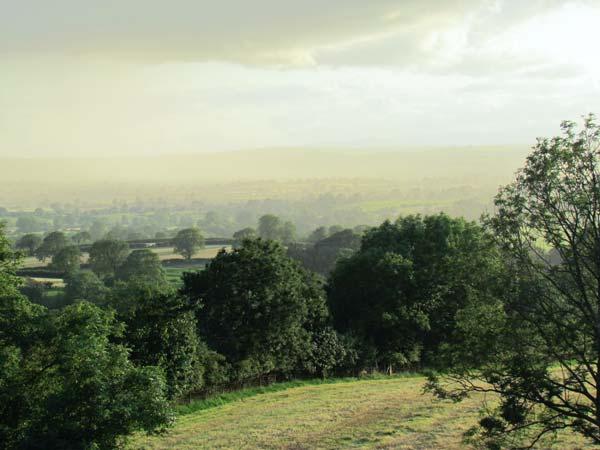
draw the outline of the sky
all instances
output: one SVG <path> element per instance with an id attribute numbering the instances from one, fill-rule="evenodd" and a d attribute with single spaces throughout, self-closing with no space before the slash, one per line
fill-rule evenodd
<path id="1" fill-rule="evenodd" d="M 0 0 L 0 157 L 131 155 L 173 154 L 259 148 L 385 148 L 533 144 L 536 137 L 557 135 L 561 121 L 600 111 L 600 60 L 597 46 L 600 41 L 600 0 L 250 0 L 162 0 Z"/>

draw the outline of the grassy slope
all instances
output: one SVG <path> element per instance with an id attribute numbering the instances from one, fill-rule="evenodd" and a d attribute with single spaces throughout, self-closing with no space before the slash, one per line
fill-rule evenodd
<path id="1" fill-rule="evenodd" d="M 345 448 L 460 449 L 467 448 L 461 441 L 462 433 L 476 422 L 483 397 L 474 398 L 458 404 L 436 401 L 431 396 L 422 394 L 423 377 L 409 377 L 302 386 L 258 395 L 181 416 L 172 430 L 164 437 L 137 437 L 129 448 L 138 449 L 258 448 L 265 449 L 326 449 Z M 581 441 L 571 435 L 564 435 L 556 448 L 581 448 Z"/>

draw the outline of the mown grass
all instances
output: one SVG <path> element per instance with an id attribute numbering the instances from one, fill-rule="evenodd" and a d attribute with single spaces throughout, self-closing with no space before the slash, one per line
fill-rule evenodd
<path id="1" fill-rule="evenodd" d="M 175 410 L 178 415 L 184 415 L 242 400 L 258 395 L 278 392 L 293 388 L 308 386 L 327 385 L 329 384 L 355 382 L 357 378 L 328 378 L 324 379 L 297 380 L 275 383 L 268 385 L 242 389 L 235 391 L 222 393 L 211 396 L 209 398 L 193 400 L 189 403 L 177 405 Z M 389 379 L 389 377 L 374 375 L 365 378 L 370 380 L 381 379 Z M 405 378 L 419 375 L 411 373 L 406 373 L 395 376 Z"/>
<path id="2" fill-rule="evenodd" d="M 457 404 L 438 400 L 421 391 L 426 378 L 420 376 L 388 378 L 314 381 L 285 383 L 226 394 L 180 407 L 176 424 L 163 436 L 136 436 L 128 447 L 132 449 L 235 449 L 239 448 L 282 449 L 336 449 L 340 448 L 415 449 L 464 449 L 463 434 L 477 422 L 483 402 L 495 400 L 479 395 Z M 575 449 L 585 447 L 585 442 L 573 434 L 564 433 L 555 444 L 545 442 L 537 448 Z"/>

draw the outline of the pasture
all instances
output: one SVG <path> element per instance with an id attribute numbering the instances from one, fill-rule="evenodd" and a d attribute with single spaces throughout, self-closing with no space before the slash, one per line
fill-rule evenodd
<path id="1" fill-rule="evenodd" d="M 477 422 L 484 397 L 480 395 L 457 404 L 437 400 L 421 393 L 425 379 L 422 375 L 318 384 L 302 384 L 298 387 L 246 397 L 239 396 L 240 400 L 179 416 L 173 428 L 166 435 L 156 437 L 138 436 L 129 444 L 129 449 L 230 449 L 237 448 L 286 449 L 329 449 L 348 448 L 377 449 L 462 449 L 469 448 L 462 440 L 463 433 Z M 545 442 L 536 448 L 576 449 L 586 447 L 584 441 L 571 434 L 564 434 L 555 442 Z"/>
<path id="2" fill-rule="evenodd" d="M 162 261 L 169 260 L 179 260 L 184 261 L 184 257 L 174 252 L 174 247 L 151 247 L 149 249 L 156 253 Z M 203 259 L 209 259 L 215 257 L 219 250 L 224 247 L 219 245 L 209 245 L 198 251 L 194 256 L 194 258 Z M 48 266 L 50 262 L 50 258 L 48 258 L 44 261 L 40 261 L 36 256 L 30 256 L 23 259 L 21 267 L 26 268 L 39 268 Z M 82 264 L 87 264 L 89 257 L 89 253 L 83 252 L 81 258 Z M 231 247 L 225 246 L 227 250 Z"/>

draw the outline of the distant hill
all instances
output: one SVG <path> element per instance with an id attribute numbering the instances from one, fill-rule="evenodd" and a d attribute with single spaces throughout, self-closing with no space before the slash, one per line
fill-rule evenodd
<path id="1" fill-rule="evenodd" d="M 296 197 L 321 192 L 365 192 L 365 182 L 380 184 L 378 190 L 403 189 L 418 183 L 446 188 L 461 185 L 468 185 L 482 192 L 494 192 L 499 184 L 508 182 L 518 167 L 522 166 L 528 149 L 513 147 L 474 147 L 470 148 L 427 148 L 394 150 L 276 149 L 166 156 L 109 158 L 22 158 L 0 159 L 0 206 L 33 204 L 38 205 L 42 202 L 82 200 L 87 203 L 106 202 L 114 199 L 163 198 L 171 200 L 181 200 L 190 195 L 205 200 L 232 201 L 292 195 Z"/>

